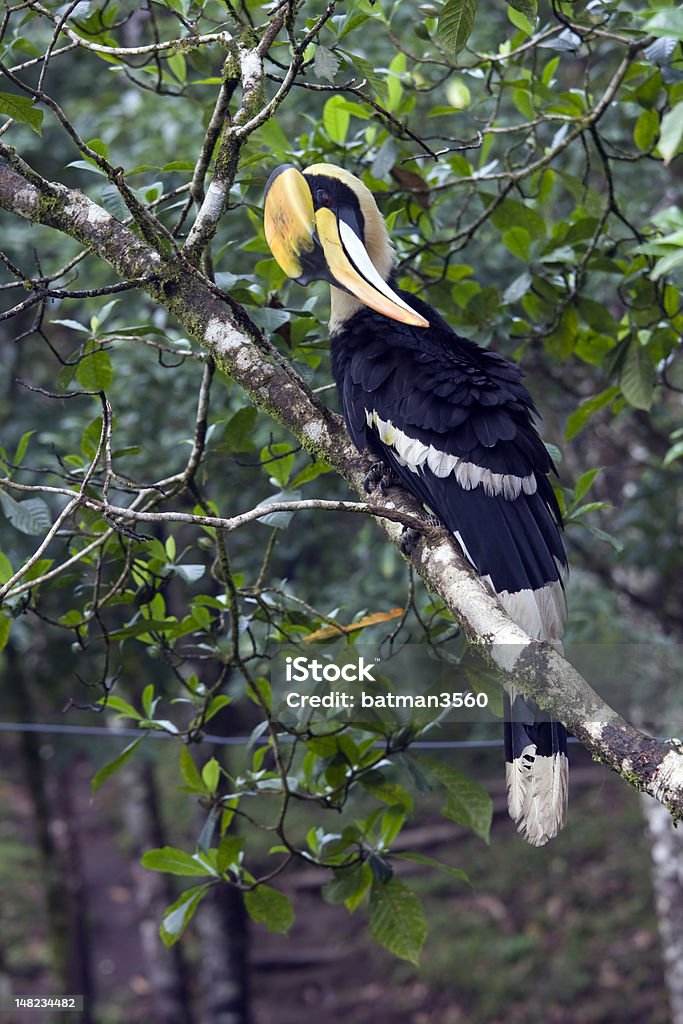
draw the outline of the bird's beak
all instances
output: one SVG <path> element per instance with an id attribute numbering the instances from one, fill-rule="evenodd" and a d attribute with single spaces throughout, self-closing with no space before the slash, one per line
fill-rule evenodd
<path id="1" fill-rule="evenodd" d="M 356 219 L 325 207 L 315 210 L 309 186 L 304 175 L 291 165 L 283 165 L 272 174 L 266 186 L 264 221 L 266 240 L 276 260 L 286 275 L 304 285 L 314 280 L 324 280 L 350 293 L 366 305 L 385 316 L 411 326 L 428 327 L 429 322 L 405 302 L 383 279 L 372 262 L 360 236 Z"/>

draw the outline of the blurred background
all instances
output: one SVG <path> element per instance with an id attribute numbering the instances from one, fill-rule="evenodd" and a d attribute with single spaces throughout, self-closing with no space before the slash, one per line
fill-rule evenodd
<path id="1" fill-rule="evenodd" d="M 232 698 L 204 720 L 200 761 L 215 758 L 231 781 L 255 770 L 255 752 L 245 741 L 260 719 L 229 659 L 235 642 L 258 645 L 273 628 L 305 637 L 327 624 L 386 614 L 373 640 L 393 632 L 392 609 L 406 609 L 402 637 L 432 643 L 458 630 L 372 523 L 348 514 L 313 513 L 248 526 L 221 545 L 208 530 L 154 523 L 141 540 L 113 532 L 101 517 L 81 511 L 10 596 L 0 628 L 0 994 L 84 994 L 83 1021 L 99 1024 L 308 1024 L 351 1020 L 356 1024 L 597 1024 L 683 1021 L 683 996 L 675 988 L 682 946 L 681 838 L 652 804 L 573 745 L 569 825 L 546 849 L 530 849 L 516 834 L 506 812 L 501 749 L 491 729 L 469 730 L 438 756 L 489 791 L 493 813 L 490 844 L 442 815 L 441 795 L 419 785 L 392 852 L 412 852 L 466 873 L 469 882 L 417 861 L 392 862 L 397 875 L 420 895 L 429 928 L 419 967 L 395 958 L 371 938 L 365 914 L 321 897 L 331 873 L 299 859 L 276 881 L 297 912 L 286 936 L 248 918 L 240 894 L 224 885 L 207 894 L 180 942 L 167 949 L 158 927 L 188 880 L 142 868 L 139 858 L 151 848 L 192 849 L 207 820 L 207 804 L 164 726 L 123 757 L 140 732 L 134 716 L 97 703 L 109 692 L 144 717 L 186 728 L 206 690 Z M 308 49 L 298 88 L 246 145 L 211 256 L 216 282 L 241 304 L 327 404 L 337 409 L 327 354 L 328 291 L 287 285 L 265 246 L 261 222 L 262 186 L 278 163 L 336 162 L 361 175 L 377 195 L 397 246 L 401 283 L 431 301 L 460 332 L 521 361 L 558 468 L 570 561 L 568 645 L 585 651 L 599 644 L 611 699 L 620 713 L 659 736 L 681 735 L 681 441 L 680 160 L 659 150 L 683 101 L 680 11 L 617 3 L 500 5 L 478 11 L 467 49 L 457 51 L 443 19 L 455 5 L 361 2 L 339 6 Z M 100 388 L 112 402 L 116 499 L 122 502 L 183 470 L 196 443 L 198 395 L 210 399 L 200 467 L 168 507 L 231 515 L 278 496 L 349 498 L 347 487 L 208 363 L 171 315 L 141 292 L 59 297 L 23 309 L 11 267 L 3 263 L 0 410 L 3 474 L 30 485 L 77 485 L 96 453 L 102 427 Z M 9 95 L 20 95 L 17 79 L 52 94 L 93 150 L 125 168 L 136 197 L 182 238 L 192 220 L 187 190 L 220 87 L 225 51 L 216 43 L 152 58 L 109 58 L 81 49 L 51 57 L 44 81 L 38 79 L 56 24 L 31 4 L 6 18 L 1 27 Z M 228 27 L 248 46 L 265 31 L 272 8 L 251 0 L 242 4 L 79 4 L 68 21 L 80 39 L 119 48 Z M 75 241 L 2 212 L 3 250 L 24 275 L 70 291 L 109 288 L 115 275 Z M 46 178 L 80 188 L 121 220 L 128 215 L 114 184 L 78 149 L 46 108 L 40 135 L 19 118 L 6 138 Z M 27 496 L 0 489 L 2 582 L 34 551 L 64 502 L 56 495 Z M 287 811 L 297 844 L 327 822 L 319 808 L 301 800 Z M 263 876 L 272 868 L 272 833 L 249 830 L 250 872 Z M 276 89 L 291 56 L 283 33 L 266 63 L 268 95 Z M 314 1 L 297 12 L 298 39 L 326 9 Z M 227 566 L 239 608 L 228 629 L 223 599 Z M 345 809 L 350 819 L 372 813 L 372 794 L 362 791 Z M 21 1013 L 16 1019 L 67 1020 L 70 1015 Z M 588 115 L 615 88 L 599 124 Z M 80 555 L 52 580 L 47 573 Z"/>

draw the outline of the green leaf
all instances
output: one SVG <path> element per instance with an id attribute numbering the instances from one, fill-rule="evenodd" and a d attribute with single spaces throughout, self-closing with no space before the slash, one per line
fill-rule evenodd
<path id="1" fill-rule="evenodd" d="M 417 853 L 407 852 L 403 853 L 394 854 L 395 857 L 416 862 L 429 867 L 435 868 L 459 880 L 469 884 L 470 881 L 468 875 L 460 869 L 454 868 L 428 856 Z"/>
<path id="2" fill-rule="evenodd" d="M 262 701 L 269 710 L 272 706 L 272 698 L 270 682 L 266 677 L 258 677 L 253 680 L 252 684 L 247 687 L 247 696 L 256 704 L 260 707 Z"/>
<path id="3" fill-rule="evenodd" d="M 465 45 L 472 31 L 477 5 L 476 0 L 445 0 L 438 22 L 437 35 L 444 46 L 452 55 L 456 55 Z"/>
<path id="4" fill-rule="evenodd" d="M 151 719 L 154 713 L 156 702 L 154 699 L 154 684 L 147 684 L 144 688 L 141 697 L 141 701 L 143 709 L 147 718 Z"/>
<path id="5" fill-rule="evenodd" d="M 383 105 L 387 104 L 389 100 L 388 87 L 386 80 L 379 75 L 372 64 L 363 57 L 355 54 L 342 51 L 355 67 L 362 79 L 366 79 L 372 90 Z"/>
<path id="6" fill-rule="evenodd" d="M 5 648 L 9 638 L 13 619 L 5 614 L 0 614 L 0 652 Z"/>
<path id="7" fill-rule="evenodd" d="M 659 113 L 654 109 L 645 109 L 640 114 L 634 127 L 633 134 L 634 141 L 636 145 L 641 152 L 649 152 L 652 148 L 657 138 L 659 131 Z"/>
<path id="8" fill-rule="evenodd" d="M 650 276 L 654 282 L 663 276 L 670 274 L 674 269 L 683 264 L 683 247 L 680 250 L 671 252 L 667 255 L 657 261 L 655 267 Z"/>
<path id="9" fill-rule="evenodd" d="M 75 375 L 78 382 L 84 389 L 92 391 L 106 390 L 110 385 L 113 378 L 113 370 L 109 354 L 93 342 L 87 342 L 84 356 L 78 363 Z"/>
<path id="10" fill-rule="evenodd" d="M 339 57 L 325 46 L 317 45 L 314 61 L 314 72 L 317 78 L 333 83 L 337 71 L 340 63 Z"/>
<path id="11" fill-rule="evenodd" d="M 86 458 L 90 460 L 96 456 L 102 437 L 102 417 L 98 416 L 85 429 L 81 438 L 81 450 Z"/>
<path id="12" fill-rule="evenodd" d="M 285 158 L 290 151 L 291 143 L 284 132 L 282 128 L 275 119 L 271 119 L 258 129 L 255 135 L 265 146 L 268 151 L 273 154 L 279 159 Z"/>
<path id="13" fill-rule="evenodd" d="M 119 697 L 109 693 L 106 698 L 101 698 L 97 703 L 103 706 L 118 713 L 123 716 L 137 720 L 142 720 L 142 716 L 130 703 Z M 78 613 L 80 620 L 80 614 Z M 69 623 L 63 623 L 68 625 Z"/>
<path id="14" fill-rule="evenodd" d="M 586 425 L 592 416 L 599 410 L 611 403 L 619 394 L 619 388 L 611 387 L 583 403 L 568 417 L 565 435 L 567 440 L 572 440 Z"/>
<path id="15" fill-rule="evenodd" d="M 275 480 L 279 486 L 284 488 L 288 482 L 295 458 L 295 454 L 292 450 L 292 445 L 286 442 L 268 445 L 261 450 L 261 461 L 267 474 Z"/>
<path id="16" fill-rule="evenodd" d="M 387 78 L 387 108 L 391 111 L 397 110 L 401 102 L 404 90 L 401 81 L 401 77 L 406 73 L 407 65 L 407 59 L 404 53 L 398 52 L 392 60 L 389 66 L 389 74 Z"/>
<path id="17" fill-rule="evenodd" d="M 524 15 L 529 21 L 533 22 L 538 17 L 538 4 L 537 0 L 507 0 L 508 6 Z"/>
<path id="18" fill-rule="evenodd" d="M 668 316 L 672 318 L 678 314 L 679 310 L 679 294 L 678 289 L 667 283 L 664 290 L 664 307 Z"/>
<path id="19" fill-rule="evenodd" d="M 222 450 L 226 450 L 234 452 L 247 452 L 253 450 L 255 446 L 252 438 L 258 415 L 256 408 L 252 406 L 247 406 L 237 411 L 225 425 L 222 442 L 220 446 Z"/>
<path id="20" fill-rule="evenodd" d="M 41 126 L 44 114 L 42 110 L 34 106 L 33 102 L 30 98 L 7 93 L 0 93 L 0 113 L 5 115 L 20 123 L 28 125 L 37 135 L 42 135 Z"/>
<path id="21" fill-rule="evenodd" d="M 529 262 L 530 240 L 529 234 L 523 227 L 514 227 L 502 233 L 502 241 L 506 248 L 515 256 L 519 259 L 525 262 Z"/>
<path id="22" fill-rule="evenodd" d="M 664 9 L 659 11 L 646 21 L 646 30 L 648 33 L 659 37 L 683 39 L 683 8 L 669 6 Z"/>
<path id="23" fill-rule="evenodd" d="M 81 333 L 89 334 L 90 332 L 89 328 L 77 321 L 70 319 L 54 319 L 51 323 L 67 327 L 72 330 Z"/>
<path id="24" fill-rule="evenodd" d="M 290 522 L 294 514 L 293 512 L 276 511 L 263 516 L 256 521 L 270 528 L 286 529 Z M 267 507 L 270 503 L 289 502 L 295 502 L 300 500 L 302 494 L 297 490 L 281 491 L 260 502 L 258 508 Z"/>
<path id="25" fill-rule="evenodd" d="M 170 618 L 165 620 L 149 619 L 140 619 L 136 622 L 123 627 L 110 633 L 108 639 L 115 640 L 123 640 L 136 637 L 143 637 L 152 632 L 157 632 L 173 635 L 178 629 L 178 622 L 174 619 Z"/>
<path id="26" fill-rule="evenodd" d="M 39 535 L 46 532 L 51 527 L 51 518 L 49 508 L 43 499 L 39 498 L 27 499 L 21 502 L 17 502 L 8 494 L 0 489 L 0 505 L 4 513 L 16 530 L 28 535 Z"/>
<path id="27" fill-rule="evenodd" d="M 109 158 L 108 148 L 105 142 L 99 138 L 94 138 L 87 141 L 86 146 L 105 159 Z"/>
<path id="28" fill-rule="evenodd" d="M 330 139 L 340 145 L 344 145 L 350 122 L 350 115 L 345 106 L 345 102 L 343 97 L 335 95 L 326 102 L 323 109 L 323 124 L 326 132 Z"/>
<path id="29" fill-rule="evenodd" d="M 483 788 L 461 773 L 435 758 L 420 756 L 417 760 L 428 767 L 433 774 L 444 787 L 448 793 L 446 806 L 440 811 L 443 816 L 468 828 L 488 843 L 492 816 L 492 801 L 489 795 Z"/>
<path id="30" fill-rule="evenodd" d="M 405 808 L 399 805 L 388 807 L 382 814 L 380 829 L 380 836 L 383 850 L 389 850 L 400 832 L 406 819 L 406 813 Z"/>
<path id="31" fill-rule="evenodd" d="M 140 863 L 147 869 L 170 874 L 187 877 L 205 877 L 214 873 L 208 866 L 201 863 L 193 856 L 182 850 L 168 846 L 150 850 L 142 856 Z"/>
<path id="32" fill-rule="evenodd" d="M 13 462 L 14 465 L 20 465 L 26 453 L 31 436 L 35 433 L 35 430 L 29 430 L 23 434 L 18 444 L 14 455 Z"/>
<path id="33" fill-rule="evenodd" d="M 661 123 L 659 146 L 659 151 L 665 166 L 669 164 L 675 155 L 683 138 L 683 100 L 664 114 Z"/>
<path id="34" fill-rule="evenodd" d="M 168 67 L 180 84 L 185 84 L 187 77 L 187 70 L 185 58 L 182 53 L 177 52 L 167 58 Z"/>
<path id="35" fill-rule="evenodd" d="M 665 467 L 672 464 L 675 461 L 683 457 L 683 441 L 679 441 L 670 447 L 665 456 L 662 463 Z"/>
<path id="36" fill-rule="evenodd" d="M 282 933 L 287 933 L 296 919 L 290 899 L 283 893 L 269 886 L 261 884 L 255 888 L 246 892 L 244 896 L 245 907 L 251 919 L 257 923 L 263 923 L 271 932 Z"/>
<path id="37" fill-rule="evenodd" d="M 621 390 L 628 403 L 638 409 L 648 410 L 651 408 L 654 394 L 655 372 L 648 352 L 641 344 L 637 336 L 633 336 L 629 344 L 622 365 L 619 381 Z"/>
<path id="38" fill-rule="evenodd" d="M 331 467 L 321 459 L 317 459 L 316 461 L 312 462 L 297 474 L 292 481 L 292 487 L 296 488 L 315 479 L 321 474 L 325 474 L 331 471 Z"/>
<path id="39" fill-rule="evenodd" d="M 462 78 L 457 77 L 450 80 L 446 87 L 446 95 L 451 108 L 446 108 L 451 115 L 453 109 L 459 110 L 463 110 L 470 106 L 471 102 L 471 94 L 470 90 L 465 82 Z"/>
<path id="40" fill-rule="evenodd" d="M 577 505 L 586 494 L 591 487 L 597 475 L 601 472 L 601 467 L 584 472 L 579 478 L 574 489 L 574 500 Z"/>
<path id="41" fill-rule="evenodd" d="M 251 318 L 266 334 L 270 334 L 276 331 L 285 324 L 290 322 L 291 318 L 291 314 L 286 310 L 264 307 L 266 308 L 254 308 L 249 310 Z"/>
<path id="42" fill-rule="evenodd" d="M 227 834 L 222 837 L 217 853 L 216 865 L 218 871 L 222 874 L 239 863 L 239 856 L 244 847 L 245 841 L 243 837 L 231 834 Z"/>
<path id="43" fill-rule="evenodd" d="M 217 695 L 216 697 L 212 698 L 204 713 L 203 718 L 205 723 L 209 721 L 220 711 L 232 703 L 232 698 L 227 695 Z"/>
<path id="44" fill-rule="evenodd" d="M 218 807 L 212 806 L 202 827 L 196 841 L 196 845 L 197 851 L 208 855 L 210 850 L 220 810 Z"/>
<path id="45" fill-rule="evenodd" d="M 353 913 L 372 884 L 372 873 L 368 863 L 364 862 L 348 868 L 341 868 L 335 871 L 333 879 L 324 886 L 322 891 L 324 899 L 328 902 L 334 904 L 344 903 L 348 910 Z"/>
<path id="46" fill-rule="evenodd" d="M 541 239 L 545 238 L 547 231 L 544 217 L 534 207 L 517 200 L 507 199 L 494 210 L 491 216 L 492 222 L 502 233 L 516 227 L 524 229 L 532 239 Z"/>
<path id="47" fill-rule="evenodd" d="M 574 522 L 579 520 L 593 511 L 612 508 L 610 503 L 602 501 L 593 501 L 572 509 L 571 513 L 567 516 L 567 522 Z"/>
<path id="48" fill-rule="evenodd" d="M 416 894 L 397 878 L 393 877 L 385 882 L 373 881 L 370 898 L 370 929 L 376 941 L 394 955 L 418 966 L 420 954 L 427 932 L 426 919 L 420 902 Z"/>
<path id="49" fill-rule="evenodd" d="M 204 766 L 201 773 L 202 780 L 206 788 L 210 794 L 214 794 L 219 784 L 221 771 L 220 764 L 215 758 L 211 758 Z"/>
<path id="50" fill-rule="evenodd" d="M 530 289 L 532 282 L 532 276 L 526 271 L 512 281 L 503 294 L 503 302 L 510 305 L 520 300 Z"/>
<path id="51" fill-rule="evenodd" d="M 187 746 L 182 746 L 180 756 L 180 768 L 181 774 L 188 788 L 195 792 L 206 793 L 206 786 L 193 759 Z"/>
<path id="52" fill-rule="evenodd" d="M 160 935 L 166 947 L 170 948 L 179 939 L 202 899 L 211 888 L 211 884 L 207 883 L 187 890 L 172 904 L 166 910 L 160 926 Z"/>
<path id="53" fill-rule="evenodd" d="M 14 570 L 8 557 L 4 553 L 0 551 L 0 585 L 4 585 L 12 576 L 14 574 Z"/>
<path id="54" fill-rule="evenodd" d="M 380 771 L 375 770 L 364 774 L 360 778 L 360 783 L 379 800 L 391 806 L 398 806 L 406 812 L 413 810 L 413 798 L 405 789 L 398 784 L 387 780 Z"/>
<path id="55" fill-rule="evenodd" d="M 93 792 L 97 792 L 104 782 L 120 768 L 132 756 L 144 737 L 140 737 L 132 742 L 113 760 L 97 771 L 92 780 L 92 786 Z"/>
<path id="56" fill-rule="evenodd" d="M 537 4 L 531 0 L 508 0 L 507 14 L 510 21 L 514 26 L 523 32 L 528 36 L 532 36 L 534 32 L 534 26 L 537 16 Z"/>
<path id="57" fill-rule="evenodd" d="M 202 563 L 185 563 L 183 564 L 175 564 L 172 572 L 186 582 L 191 583 L 195 582 L 203 576 L 207 568 Z"/>
<path id="58" fill-rule="evenodd" d="M 127 210 L 117 186 L 108 182 L 102 185 L 100 192 L 101 202 L 106 211 L 119 220 L 124 220 L 127 215 Z"/>

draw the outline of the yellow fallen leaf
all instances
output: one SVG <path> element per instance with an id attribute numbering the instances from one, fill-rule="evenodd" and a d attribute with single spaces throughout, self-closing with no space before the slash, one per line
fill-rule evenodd
<path id="1" fill-rule="evenodd" d="M 372 625 L 393 620 L 404 614 L 404 608 L 395 608 L 388 612 L 378 612 L 367 615 L 355 622 L 348 625 L 334 625 L 326 626 L 305 637 L 301 642 L 310 643 L 314 641 L 331 638 L 337 636 L 348 635 Z"/>

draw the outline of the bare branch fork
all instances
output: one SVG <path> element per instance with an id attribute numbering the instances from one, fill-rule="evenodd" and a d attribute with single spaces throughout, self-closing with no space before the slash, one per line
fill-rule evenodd
<path id="1" fill-rule="evenodd" d="M 29 221 L 51 226 L 73 237 L 112 266 L 124 280 L 144 277 L 153 268 L 154 279 L 144 286 L 152 297 L 177 317 L 187 331 L 210 352 L 220 369 L 235 380 L 254 402 L 290 430 L 309 451 L 328 462 L 361 495 L 367 464 L 352 447 L 339 417 L 322 406 L 290 367 L 286 366 L 242 310 L 227 306 L 210 281 L 186 264 L 179 275 L 177 259 L 155 252 L 148 244 L 81 193 L 44 180 L 7 148 L 0 148 L 0 206 Z M 657 741 L 634 729 L 600 699 L 581 676 L 553 648 L 533 641 L 505 615 L 483 582 L 466 566 L 449 537 L 441 530 L 421 544 L 412 559 L 427 585 L 443 599 L 471 638 L 481 645 L 510 681 L 552 715 L 564 721 L 593 755 L 666 805 L 674 816 L 683 817 L 683 753 L 678 743 Z M 400 542 L 401 526 L 387 519 L 390 511 L 409 517 L 420 513 L 409 496 L 393 490 L 390 497 L 375 498 L 372 514 L 381 513 L 380 524 L 394 544 Z M 72 501 L 85 501 L 82 490 Z M 121 514 L 131 515 L 131 509 L 121 509 Z"/>

